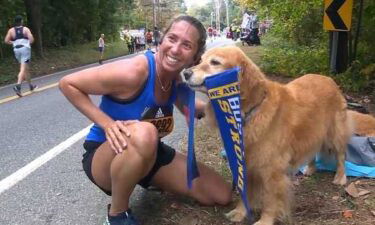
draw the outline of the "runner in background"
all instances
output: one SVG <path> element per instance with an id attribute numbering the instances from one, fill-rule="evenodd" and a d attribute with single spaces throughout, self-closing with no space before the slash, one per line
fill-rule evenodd
<path id="1" fill-rule="evenodd" d="M 145 35 L 146 39 L 147 47 L 148 50 L 151 50 L 153 39 L 153 35 L 150 29 L 149 28 Z"/>
<path id="2" fill-rule="evenodd" d="M 134 40 L 132 39 L 134 39 L 130 33 L 128 32 L 124 35 L 124 39 L 126 43 L 128 50 L 128 54 L 133 54 L 135 49 L 134 48 L 134 42 L 133 44 Z"/>
<path id="3" fill-rule="evenodd" d="M 146 49 L 146 41 L 144 32 L 143 31 L 139 37 L 140 51 L 142 51 Z"/>
<path id="4" fill-rule="evenodd" d="M 103 62 L 104 51 L 105 43 L 104 38 L 104 34 L 101 34 L 101 35 L 98 41 L 99 55 L 100 53 L 99 58 L 99 64 L 102 64 Z"/>
<path id="5" fill-rule="evenodd" d="M 10 28 L 7 33 L 5 37 L 4 42 L 8 44 L 13 45 L 13 49 L 15 57 L 20 64 L 20 70 L 18 74 L 17 84 L 12 88 L 18 96 L 22 98 L 21 88 L 22 82 L 26 80 L 29 85 L 30 91 L 33 91 L 37 86 L 32 84 L 30 75 L 29 70 L 29 64 L 31 57 L 31 48 L 30 44 L 34 43 L 34 39 L 32 34 L 28 27 L 23 26 L 23 19 L 21 15 L 16 15 L 14 22 L 14 27 Z"/>
<path id="6" fill-rule="evenodd" d="M 155 25 L 153 33 L 154 41 L 155 51 L 158 51 L 158 47 L 160 40 L 160 32 L 156 26 Z"/>
<path id="7" fill-rule="evenodd" d="M 207 28 L 208 35 L 210 40 L 212 41 L 213 32 L 213 28 L 211 26 Z"/>

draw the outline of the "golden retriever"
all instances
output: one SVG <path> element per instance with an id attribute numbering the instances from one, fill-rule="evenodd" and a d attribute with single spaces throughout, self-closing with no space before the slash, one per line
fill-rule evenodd
<path id="1" fill-rule="evenodd" d="M 346 102 L 339 88 L 331 78 L 315 74 L 307 74 L 285 85 L 268 80 L 256 65 L 237 47 L 228 46 L 211 49 L 203 55 L 200 64 L 184 71 L 183 76 L 190 87 L 198 91 L 207 92 L 203 84 L 206 77 L 234 67 L 241 67 L 239 78 L 242 113 L 245 124 L 243 128 L 244 135 L 245 157 L 247 171 L 246 175 L 249 184 L 247 188 L 250 207 L 261 210 L 261 216 L 255 225 L 273 225 L 276 219 L 290 219 L 291 180 L 288 175 L 291 169 L 296 170 L 305 163 L 311 161 L 306 173 L 311 174 L 315 169 L 311 160 L 315 154 L 323 149 L 329 149 L 334 152 L 337 160 L 337 170 L 333 183 L 342 185 L 346 184 L 346 178 L 344 164 L 347 143 L 352 133 L 351 122 L 347 114 Z M 241 200 L 235 209 L 225 215 L 232 221 L 238 222 L 243 220 L 246 216 L 246 210 Z M 213 113 L 208 103 L 207 114 Z"/>
<path id="2" fill-rule="evenodd" d="M 349 115 L 351 116 L 354 122 L 355 126 L 354 133 L 360 136 L 375 136 L 375 118 L 372 116 L 368 114 L 365 114 L 350 110 L 348 110 Z"/>

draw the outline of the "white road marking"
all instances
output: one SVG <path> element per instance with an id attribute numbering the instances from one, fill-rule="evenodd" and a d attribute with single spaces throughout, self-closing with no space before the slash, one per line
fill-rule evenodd
<path id="1" fill-rule="evenodd" d="M 92 124 L 85 128 L 64 141 L 48 151 L 17 171 L 0 181 L 0 194 L 1 194 L 8 189 L 22 180 L 34 171 L 53 158 L 61 153 L 67 149 L 82 138 L 86 136 Z"/>

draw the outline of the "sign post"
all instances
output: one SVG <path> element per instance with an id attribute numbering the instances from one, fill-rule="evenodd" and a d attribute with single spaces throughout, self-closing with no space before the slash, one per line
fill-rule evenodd
<path id="1" fill-rule="evenodd" d="M 324 29 L 331 32 L 330 37 L 330 70 L 334 73 L 340 73 L 345 71 L 347 67 L 348 59 L 348 31 L 350 31 L 351 25 L 352 12 L 353 4 L 353 0 L 325 0 L 324 16 L 323 23 Z"/>

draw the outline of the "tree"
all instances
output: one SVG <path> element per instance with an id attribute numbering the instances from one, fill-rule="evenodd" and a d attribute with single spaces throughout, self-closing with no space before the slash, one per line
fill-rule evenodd
<path id="1" fill-rule="evenodd" d="M 0 22 L 0 58 L 9 57 L 9 56 L 13 56 L 13 52 L 11 46 L 7 45 L 3 41 L 8 30 L 8 29 L 14 25 L 14 19 L 16 15 L 20 15 L 24 16 L 26 15 L 25 10 L 25 8 L 23 0 L 0 0 L 0 13 L 1 17 Z"/>
<path id="2" fill-rule="evenodd" d="M 30 28 L 33 34 L 35 40 L 34 44 L 37 55 L 43 57 L 43 52 L 42 35 L 41 30 L 42 26 L 41 21 L 42 21 L 41 8 L 41 0 L 24 0 L 25 5 L 27 14 L 28 21 L 30 22 Z"/>

